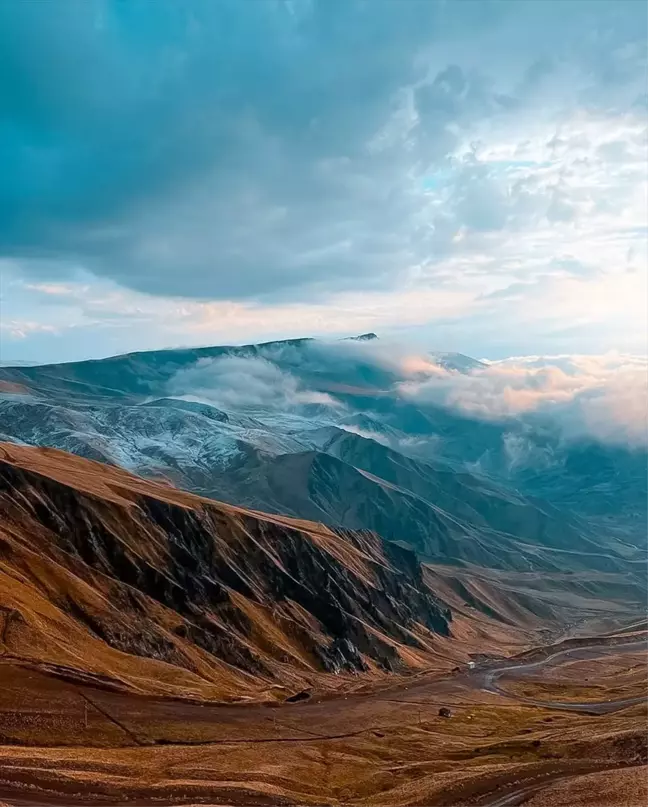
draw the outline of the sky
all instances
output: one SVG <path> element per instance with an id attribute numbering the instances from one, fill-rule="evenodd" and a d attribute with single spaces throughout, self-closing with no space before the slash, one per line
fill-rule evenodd
<path id="1" fill-rule="evenodd" d="M 58 0 L 54 3 L 7 0 L 0 5 L 0 360 L 63 361 L 179 345 L 232 344 L 308 335 L 334 337 L 370 331 L 429 347 L 495 359 L 513 355 L 647 353 L 648 96 L 646 90 L 647 8 L 643 0 L 330 0 Z"/>

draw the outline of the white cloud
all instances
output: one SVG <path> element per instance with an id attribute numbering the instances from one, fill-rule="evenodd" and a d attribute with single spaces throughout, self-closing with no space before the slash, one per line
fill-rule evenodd
<path id="1" fill-rule="evenodd" d="M 316 404 L 340 408 L 340 404 L 327 394 L 307 389 L 296 377 L 282 370 L 275 364 L 263 358 L 225 356 L 213 359 L 201 359 L 192 367 L 179 371 L 168 385 L 169 393 L 176 396 L 190 396 L 194 399 L 212 402 L 223 409 L 272 408 L 284 410 L 288 408 Z"/>
<path id="2" fill-rule="evenodd" d="M 22 340 L 27 339 L 30 335 L 38 333 L 41 334 L 54 334 L 58 332 L 56 328 L 52 325 L 35 321 L 10 319 L 0 322 L 0 330 L 5 332 L 10 338 Z"/>
<path id="3" fill-rule="evenodd" d="M 648 358 L 612 352 L 600 355 L 522 356 L 494 362 L 462 371 L 441 367 L 432 354 L 422 353 L 409 344 L 379 340 L 366 341 L 306 342 L 297 346 L 277 344 L 262 348 L 255 357 L 233 356 L 202 360 L 176 375 L 169 386 L 170 395 L 192 395 L 226 408 L 268 407 L 285 410 L 313 402 L 336 407 L 335 395 L 311 390 L 307 379 L 316 378 L 332 391 L 336 382 L 378 385 L 375 391 L 381 395 L 396 394 L 421 406 L 440 406 L 473 418 L 530 424 L 539 420 L 558 429 L 565 439 L 593 438 L 606 443 L 634 446 L 648 446 Z M 551 461 L 540 446 L 526 444 L 519 429 L 511 429 L 504 447 L 512 466 L 532 459 L 535 464 Z M 390 444 L 389 433 L 376 437 L 370 424 L 342 421 L 341 427 L 365 437 Z M 371 366 L 380 372 L 372 374 L 373 382 L 360 381 Z M 524 458 L 531 450 L 535 456 Z"/>
<path id="4" fill-rule="evenodd" d="M 402 395 L 422 403 L 432 403 L 455 409 L 471 416 L 490 419 L 502 419 L 527 415 L 531 413 L 542 415 L 559 425 L 566 437 L 573 438 L 589 436 L 604 442 L 644 446 L 648 444 L 648 358 L 611 353 L 600 356 L 518 357 L 491 363 L 486 367 L 465 373 L 436 371 L 424 380 L 403 382 L 399 388 Z M 512 443 L 510 447 L 514 454 L 520 447 Z"/>

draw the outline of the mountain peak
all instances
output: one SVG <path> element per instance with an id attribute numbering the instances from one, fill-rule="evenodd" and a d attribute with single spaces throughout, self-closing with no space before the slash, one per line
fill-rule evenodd
<path id="1" fill-rule="evenodd" d="M 378 339 L 378 335 L 373 332 L 369 332 L 357 336 L 347 337 L 344 341 L 370 341 Z"/>

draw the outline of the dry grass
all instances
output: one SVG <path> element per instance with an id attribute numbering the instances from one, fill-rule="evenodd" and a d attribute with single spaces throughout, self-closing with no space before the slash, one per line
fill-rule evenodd
<path id="1" fill-rule="evenodd" d="M 301 638 L 315 635 L 320 628 L 297 602 L 283 601 L 281 613 L 270 603 L 236 594 L 222 620 L 243 615 L 253 627 L 246 640 L 275 674 L 274 682 L 226 663 L 186 639 L 178 612 L 125 585 L 49 543 L 47 530 L 34 516 L 26 523 L 20 504 L 15 521 L 0 532 L 0 800 L 33 805 L 162 804 L 431 806 L 496 804 L 501 795 L 511 793 L 557 805 L 572 792 L 575 804 L 596 807 L 598 796 L 628 807 L 642 784 L 633 770 L 646 762 L 646 710 L 643 705 L 601 717 L 531 706 L 475 689 L 475 678 L 448 670 L 476 650 L 519 651 L 536 623 L 526 610 L 527 624 L 510 626 L 459 607 L 452 638 L 434 637 L 415 624 L 425 649 L 402 647 L 410 663 L 410 677 L 380 674 L 374 665 L 365 675 L 332 675 L 316 669 Z M 124 547 L 163 569 L 169 542 L 140 518 L 136 497 L 146 495 L 187 510 L 199 507 L 219 515 L 218 538 L 238 563 L 249 536 L 251 514 L 133 478 L 128 474 L 54 452 L 5 447 L 15 466 L 85 492 L 87 514 L 101 513 L 106 530 Z M 600 659 L 557 663 L 545 679 L 504 681 L 504 685 L 551 700 L 628 697 L 645 689 L 644 656 L 618 655 Z M 342 544 L 322 526 L 268 516 L 255 542 L 279 524 L 281 540 L 299 539 L 300 553 L 315 546 L 365 585 L 384 563 L 377 549 Z M 127 653 L 99 636 L 101 626 L 136 635 L 145 627 L 152 638 L 168 640 L 164 660 L 139 647 Z M 483 581 L 473 592 L 512 619 L 519 604 L 512 598 L 496 599 L 495 589 Z M 294 704 L 280 703 L 286 693 L 275 686 L 313 686 L 314 698 Z M 214 704 L 247 695 L 251 702 Z M 449 718 L 439 717 L 441 706 L 452 710 Z M 37 488 L 32 505 L 45 488 Z M 278 547 L 266 544 L 269 555 Z"/>
<path id="2" fill-rule="evenodd" d="M 261 705 L 209 707 L 102 691 L 52 679 L 25 676 L 23 671 L 0 665 L 3 675 L 0 700 L 3 730 L 9 728 L 0 751 L 0 775 L 6 783 L 0 797 L 38 795 L 39 803 L 134 802 L 161 799 L 163 803 L 261 804 L 414 805 L 487 804 L 509 789 L 546 787 L 554 801 L 533 804 L 557 804 L 571 781 L 576 793 L 586 793 L 584 774 L 608 769 L 605 782 L 611 793 L 618 776 L 619 794 L 634 793 L 639 779 L 623 772 L 625 767 L 646 763 L 644 706 L 601 717 L 524 706 L 465 689 L 461 682 L 422 677 L 416 685 L 328 700 L 270 707 Z M 453 714 L 449 719 L 438 716 L 439 703 L 449 703 Z"/>

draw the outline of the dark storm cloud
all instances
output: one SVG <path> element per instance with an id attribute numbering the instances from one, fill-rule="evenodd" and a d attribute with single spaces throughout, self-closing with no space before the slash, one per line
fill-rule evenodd
<path id="1" fill-rule="evenodd" d="M 511 222 L 511 200 L 486 168 L 447 162 L 463 135 L 474 123 L 517 112 L 543 91 L 557 68 L 549 53 L 589 64 L 599 57 L 600 82 L 607 87 L 634 86 L 638 57 L 632 49 L 640 37 L 643 4 L 563 3 L 559 20 L 549 4 L 530 2 L 403 2 L 315 0 L 197 2 L 61 0 L 57 3 L 13 2 L 0 5 L 0 78 L 3 96 L 0 129 L 0 255 L 30 259 L 22 271 L 52 279 L 82 268 L 142 292 L 202 298 L 285 297 L 363 287 L 389 287 L 410 270 L 428 266 L 456 248 L 453 239 L 462 226 L 479 232 L 506 228 Z M 447 211 L 430 206 L 425 180 L 449 165 L 453 189 Z M 547 201 L 541 194 L 532 206 L 563 222 L 573 215 L 569 201 L 555 194 Z M 605 30 L 602 45 L 580 45 L 581 33 Z M 476 66 L 474 53 L 483 41 L 486 63 Z"/>

